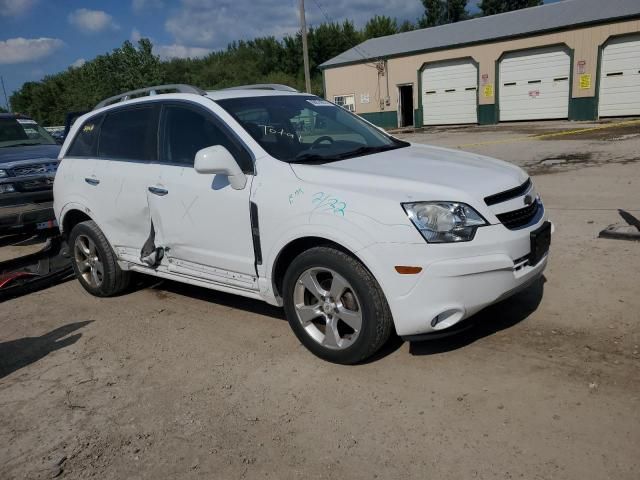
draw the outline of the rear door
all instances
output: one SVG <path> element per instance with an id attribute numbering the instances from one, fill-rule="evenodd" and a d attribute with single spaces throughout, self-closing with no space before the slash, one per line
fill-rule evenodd
<path id="1" fill-rule="evenodd" d="M 147 187 L 157 174 L 158 125 L 159 109 L 157 102 L 149 102 L 115 109 L 107 112 L 101 126 L 96 160 L 91 181 L 94 191 L 93 216 L 120 257 L 133 262 L 140 263 L 140 251 L 150 233 L 151 220 L 147 198 Z"/>
<path id="2" fill-rule="evenodd" d="M 149 201 L 154 225 L 156 229 L 156 245 L 165 247 L 165 257 L 169 270 L 247 289 L 257 289 L 254 252 L 250 218 L 250 195 L 253 170 L 252 157 L 237 137 L 211 111 L 194 103 L 177 101 L 163 104 L 161 126 L 161 166 L 157 182 L 149 185 Z M 195 155 L 201 149 L 213 145 L 222 145 L 228 149 L 248 176 L 247 186 L 242 190 L 234 190 L 224 175 L 198 174 L 194 168 Z"/>

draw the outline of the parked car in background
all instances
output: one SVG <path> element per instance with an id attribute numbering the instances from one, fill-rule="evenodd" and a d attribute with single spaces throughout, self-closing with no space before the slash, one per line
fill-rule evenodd
<path id="1" fill-rule="evenodd" d="M 55 219 L 53 211 L 53 181 L 59 163 L 57 157 L 61 148 L 48 132 L 32 119 L 21 114 L 1 113 L 0 118 L 0 233 L 20 231 L 26 229 L 33 229 L 51 227 Z"/>
<path id="2" fill-rule="evenodd" d="M 391 136 L 352 113 L 316 96 L 299 93 L 285 86 L 254 86 L 210 92 L 184 85 L 152 87 L 107 99 L 75 122 L 62 148 L 60 169 L 55 181 L 54 207 L 61 231 L 68 239 L 77 278 L 88 292 L 103 297 L 125 291 L 132 271 L 242 295 L 284 307 L 290 325 L 301 342 L 317 356 L 333 362 L 351 364 L 371 356 L 385 343 L 394 328 L 403 338 L 443 332 L 487 306 L 529 286 L 541 276 L 547 262 L 552 226 L 530 178 L 520 167 L 471 153 L 403 142 Z"/>

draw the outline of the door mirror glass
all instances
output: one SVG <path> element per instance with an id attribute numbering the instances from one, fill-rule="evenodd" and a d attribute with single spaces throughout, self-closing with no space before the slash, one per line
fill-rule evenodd
<path id="1" fill-rule="evenodd" d="M 232 188 L 239 190 L 245 189 L 246 181 L 246 176 L 243 172 L 230 152 L 223 145 L 215 145 L 199 150 L 195 156 L 194 167 L 197 172 L 203 174 L 215 174 L 226 175 Z"/>

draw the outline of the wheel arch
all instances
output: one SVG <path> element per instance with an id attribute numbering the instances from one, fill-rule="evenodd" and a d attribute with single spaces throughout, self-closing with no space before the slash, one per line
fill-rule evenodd
<path id="1" fill-rule="evenodd" d="M 321 246 L 332 247 L 349 255 L 352 256 L 362 263 L 367 270 L 375 276 L 364 260 L 357 254 L 355 249 L 346 246 L 339 242 L 326 237 L 310 235 L 296 238 L 290 241 L 280 249 L 275 258 L 271 267 L 271 282 L 274 294 L 278 298 L 282 298 L 283 282 L 286 271 L 293 260 L 301 253 L 315 247 Z"/>
<path id="2" fill-rule="evenodd" d="M 59 227 L 62 234 L 68 236 L 72 229 L 79 223 L 90 220 L 93 220 L 89 214 L 82 209 L 75 207 L 71 207 L 63 213 Z"/>

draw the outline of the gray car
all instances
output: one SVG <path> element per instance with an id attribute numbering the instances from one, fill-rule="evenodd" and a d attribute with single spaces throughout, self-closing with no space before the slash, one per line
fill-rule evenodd
<path id="1" fill-rule="evenodd" d="M 54 225 L 54 216 L 52 208 L 53 195 L 52 188 L 54 177 L 59 163 L 57 157 L 61 148 L 52 137 L 32 119 L 20 114 L 5 114 L 0 114 L 0 233 L 50 227 Z"/>

